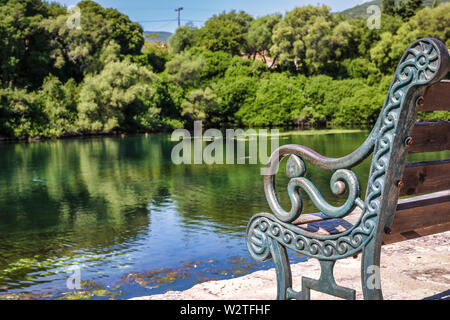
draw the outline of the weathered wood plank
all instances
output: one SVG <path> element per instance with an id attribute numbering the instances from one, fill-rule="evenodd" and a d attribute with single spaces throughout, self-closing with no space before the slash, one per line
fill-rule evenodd
<path id="1" fill-rule="evenodd" d="M 450 230 L 450 190 L 446 190 L 440 192 L 399 200 L 396 213 L 390 234 L 386 236 L 384 243 L 392 243 L 418 237 Z M 358 207 L 353 213 L 343 219 L 333 219 L 327 218 L 321 214 L 315 215 L 308 215 L 308 218 L 316 217 L 310 220 L 306 223 L 297 226 L 304 230 L 319 235 L 328 235 L 340 233 L 350 229 L 358 221 L 361 211 Z"/>
<path id="2" fill-rule="evenodd" d="M 322 214 L 323 213 L 305 214 L 301 215 L 300 218 L 292 223 L 296 225 L 306 231 L 317 234 L 322 235 L 327 235 L 340 233 L 350 229 L 354 224 L 356 224 L 362 212 L 361 208 L 356 207 L 352 213 L 342 219 L 338 218 L 330 218 Z"/>
<path id="3" fill-rule="evenodd" d="M 329 218 L 323 214 L 319 212 L 319 213 L 304 214 L 300 215 L 300 217 L 291 223 L 294 225 L 299 225 L 311 223 L 321 221 Z"/>
<path id="4" fill-rule="evenodd" d="M 431 226 L 450 222 L 450 191 L 448 191 L 438 192 L 433 194 L 416 197 L 409 199 L 403 199 L 399 201 L 393 224 L 391 228 L 391 234 L 406 232 Z"/>
<path id="5" fill-rule="evenodd" d="M 412 144 L 408 148 L 408 153 L 438 152 L 439 151 L 450 150 L 450 122 L 446 121 L 440 122 L 417 122 L 413 128 L 412 135 Z"/>
<path id="6" fill-rule="evenodd" d="M 444 160 L 440 161 L 435 161 L 416 163 L 406 164 L 402 180 L 403 185 L 400 191 L 400 196 L 430 193 L 450 189 L 450 160 Z"/>
<path id="7" fill-rule="evenodd" d="M 427 206 L 436 204 L 441 203 L 450 202 L 450 189 L 442 191 L 424 195 L 414 197 L 399 199 L 397 205 L 397 210 L 399 211 L 411 209 L 423 206 Z"/>
<path id="8" fill-rule="evenodd" d="M 405 199 L 400 199 L 397 206 L 397 209 L 393 224 L 391 228 L 391 233 L 385 237 L 384 244 L 388 244 L 446 231 L 450 230 L 450 190 L 447 190 L 431 194 Z"/>
<path id="9" fill-rule="evenodd" d="M 420 104 L 419 111 L 430 111 L 445 110 L 450 111 L 450 80 L 443 80 L 427 88 L 425 93 L 423 97 L 423 103 Z"/>

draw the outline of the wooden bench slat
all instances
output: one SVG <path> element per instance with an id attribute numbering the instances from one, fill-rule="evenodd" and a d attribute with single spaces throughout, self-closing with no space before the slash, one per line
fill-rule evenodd
<path id="1" fill-rule="evenodd" d="M 311 220 L 307 222 L 301 223 L 297 223 L 296 225 L 306 231 L 317 234 L 323 235 L 327 235 L 340 233 L 350 229 L 354 224 L 356 224 L 363 210 L 357 207 L 354 211 L 347 216 L 341 219 L 339 218 L 330 218 L 320 213 L 313 214 L 317 216 L 321 216 L 324 218 L 317 220 Z M 311 216 L 311 214 L 308 214 L 304 216 Z M 307 219 L 305 217 L 304 221 Z"/>
<path id="2" fill-rule="evenodd" d="M 302 214 L 301 214 L 299 218 L 292 222 L 293 225 L 299 225 L 311 223 L 321 221 L 329 218 L 323 214 L 319 212 L 320 213 Z"/>
<path id="3" fill-rule="evenodd" d="M 430 193 L 450 189 L 450 160 L 443 160 L 439 161 L 435 161 L 414 163 L 406 164 L 402 180 L 403 186 L 400 191 L 400 196 Z"/>
<path id="4" fill-rule="evenodd" d="M 412 198 L 402 199 L 398 200 L 397 209 L 393 224 L 391 228 L 391 234 L 385 236 L 383 244 L 393 243 L 416 238 L 437 233 L 444 232 L 450 230 L 450 190 L 443 191 Z"/>
<path id="5" fill-rule="evenodd" d="M 427 88 L 425 93 L 423 97 L 424 98 L 424 102 L 422 106 L 420 106 L 419 111 L 436 111 L 441 110 L 450 111 L 450 80 L 443 80 Z"/>
<path id="6" fill-rule="evenodd" d="M 443 121 L 441 122 L 419 122 L 414 125 L 412 132 L 412 144 L 408 148 L 408 153 L 414 153 L 435 152 L 447 150 L 450 150 L 450 121 Z"/>
<path id="7" fill-rule="evenodd" d="M 393 224 L 391 228 L 391 234 L 387 235 L 384 242 L 385 244 L 392 243 L 426 235 L 450 230 L 450 190 L 446 190 L 440 192 L 399 200 Z M 360 209 L 356 208 L 354 212 L 342 219 L 335 219 L 325 218 L 322 220 L 312 220 L 305 224 L 297 225 L 303 230 L 320 235 L 330 235 L 340 233 L 350 229 L 358 220 L 361 213 Z"/>
<path id="8" fill-rule="evenodd" d="M 401 233 L 435 225 L 450 222 L 450 190 L 445 191 L 412 198 L 399 200 L 393 224 L 391 228 L 391 233 Z"/>

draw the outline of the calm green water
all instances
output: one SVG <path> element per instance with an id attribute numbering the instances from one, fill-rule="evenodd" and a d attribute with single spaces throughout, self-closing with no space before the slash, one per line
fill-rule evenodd
<path id="1" fill-rule="evenodd" d="M 103 299 L 126 298 L 188 288 L 201 281 L 234 277 L 259 269 L 272 267 L 271 263 L 256 264 L 248 258 L 245 243 L 245 231 L 248 220 L 255 213 L 269 211 L 264 195 L 260 165 L 174 165 L 171 160 L 171 151 L 175 144 L 167 135 L 53 141 L 25 144 L 0 144 L 0 298 L 84 298 Z M 329 134 L 318 130 L 314 135 L 286 135 L 281 137 L 280 144 L 300 143 L 331 157 L 338 157 L 350 153 L 364 141 L 368 132 Z M 330 201 L 340 201 L 331 195 L 329 181 L 332 173 L 308 167 L 308 175 Z M 74 273 L 67 268 L 79 266 L 82 289 L 69 291 L 65 280 Z M 365 190 L 370 160 L 355 169 Z M 278 190 L 285 190 L 288 179 L 279 174 Z M 316 212 L 310 201 L 304 200 L 305 212 Z M 303 257 L 293 256 L 293 261 L 300 261 Z M 282 194 L 283 203 L 287 204 L 287 196 Z"/>

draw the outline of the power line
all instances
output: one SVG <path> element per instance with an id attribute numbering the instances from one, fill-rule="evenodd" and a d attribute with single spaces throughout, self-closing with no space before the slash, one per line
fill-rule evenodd
<path id="1" fill-rule="evenodd" d="M 145 23 L 160 22 L 170 22 L 177 21 L 177 19 L 163 19 L 161 20 L 150 20 L 136 21 L 139 23 Z"/>
<path id="2" fill-rule="evenodd" d="M 187 19 L 182 19 L 182 21 L 195 22 L 205 22 L 208 20 L 201 20 Z"/>
<path id="3" fill-rule="evenodd" d="M 161 22 L 175 22 L 179 19 L 162 19 L 160 20 L 143 20 L 137 21 L 135 22 L 142 23 L 149 23 L 156 22 L 154 23 Z M 208 20 L 200 20 L 185 18 L 181 19 L 180 20 L 180 21 L 184 21 L 199 22 L 205 22 Z"/>

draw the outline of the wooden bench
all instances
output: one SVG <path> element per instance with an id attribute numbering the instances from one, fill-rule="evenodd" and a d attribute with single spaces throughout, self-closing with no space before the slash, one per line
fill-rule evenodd
<path id="1" fill-rule="evenodd" d="M 338 260 L 362 254 L 361 263 L 361 281 L 365 299 L 383 299 L 379 269 L 381 245 L 450 230 L 450 160 L 413 163 L 405 165 L 408 153 L 436 152 L 450 149 L 450 125 L 448 121 L 433 123 L 416 123 L 418 111 L 450 110 L 450 82 L 443 79 L 449 71 L 450 61 L 448 50 L 441 41 L 430 38 L 415 41 L 407 50 L 400 61 L 379 118 L 366 141 L 354 152 L 342 158 L 327 158 L 304 146 L 288 145 L 280 147 L 270 158 L 264 177 L 264 187 L 267 200 L 272 213 L 261 213 L 252 217 L 247 228 L 247 245 L 250 255 L 259 262 L 273 259 L 277 276 L 277 299 L 310 299 L 310 289 L 346 299 L 356 299 L 356 290 L 336 285 L 333 274 L 334 263 Z M 286 248 L 319 260 L 321 267 L 320 280 L 303 277 L 301 292 L 292 289 L 292 277 Z M 348 197 L 342 206 L 334 207 L 326 201 L 311 181 L 306 178 L 306 162 L 316 167 L 334 172 L 330 183 L 333 194 Z M 279 202 L 275 188 L 275 177 L 281 160 L 289 156 L 285 169 L 289 179 L 288 192 L 291 203 L 291 211 L 285 211 Z M 362 199 L 358 176 L 351 170 L 371 155 L 372 159 L 365 199 Z M 302 201 L 299 190 L 308 196 L 320 212 L 313 214 L 302 214 Z"/>

